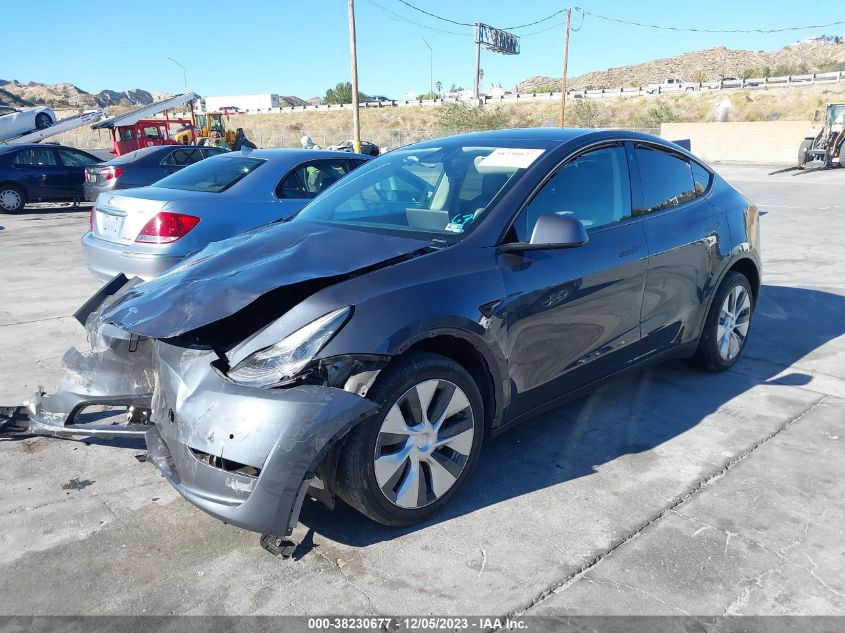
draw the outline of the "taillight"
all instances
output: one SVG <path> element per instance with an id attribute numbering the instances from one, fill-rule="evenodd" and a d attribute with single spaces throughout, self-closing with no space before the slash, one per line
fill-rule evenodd
<path id="1" fill-rule="evenodd" d="M 117 178 L 124 172 L 124 168 L 120 167 L 107 166 L 99 168 L 98 175 L 98 182 L 106 182 Z"/>
<path id="2" fill-rule="evenodd" d="M 160 212 L 145 225 L 135 240 L 137 242 L 162 244 L 176 241 L 193 229 L 199 223 L 200 218 L 185 214 L 166 212 Z"/>
<path id="3" fill-rule="evenodd" d="M 89 224 L 90 232 L 93 233 L 94 231 L 96 208 L 95 204 L 92 204 L 89 217 Z"/>

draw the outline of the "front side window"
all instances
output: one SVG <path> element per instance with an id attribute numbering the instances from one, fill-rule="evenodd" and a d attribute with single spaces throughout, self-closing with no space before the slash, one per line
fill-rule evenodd
<path id="1" fill-rule="evenodd" d="M 13 160 L 14 165 L 29 166 L 55 166 L 58 164 L 54 153 L 51 149 L 35 148 L 31 148 L 20 151 Z"/>
<path id="2" fill-rule="evenodd" d="M 529 242 L 537 219 L 544 214 L 568 215 L 579 219 L 588 229 L 608 225 L 631 217 L 631 194 L 625 149 L 621 146 L 612 146 L 589 151 L 568 162 L 548 181 L 531 201 L 520 213 L 513 226 L 518 241 Z"/>
<path id="3" fill-rule="evenodd" d="M 283 179 L 277 189 L 277 197 L 283 198 L 304 199 L 314 198 L 346 174 L 348 170 L 346 161 L 340 160 L 321 160 L 307 163 L 296 168 Z"/>
<path id="4" fill-rule="evenodd" d="M 161 139 L 158 127 L 150 126 L 143 128 L 143 135 L 145 139 L 157 141 Z"/>
<path id="5" fill-rule="evenodd" d="M 8 115 L 13 113 L 17 111 L 12 108 L 0 106 L 0 116 Z"/>
<path id="6" fill-rule="evenodd" d="M 190 165 L 158 181 L 152 186 L 161 188 L 218 193 L 230 188 L 253 171 L 261 166 L 265 161 L 261 159 L 249 158 L 238 155 L 224 155 Z"/>
<path id="7" fill-rule="evenodd" d="M 501 147 L 462 145 L 458 142 L 446 143 L 440 147 L 411 148 L 395 150 L 359 167 L 341 182 L 304 208 L 292 221 L 313 221 L 339 224 L 360 229 L 397 235 L 406 235 L 439 242 L 453 242 L 479 225 L 491 203 L 517 176 L 521 175 L 545 150 L 540 147 L 505 148 Z"/>
<path id="8" fill-rule="evenodd" d="M 643 190 L 643 208 L 635 210 L 634 215 L 644 215 L 676 206 L 693 199 L 702 193 L 697 190 L 690 164 L 684 157 L 647 146 L 636 146 L 636 153 Z"/>

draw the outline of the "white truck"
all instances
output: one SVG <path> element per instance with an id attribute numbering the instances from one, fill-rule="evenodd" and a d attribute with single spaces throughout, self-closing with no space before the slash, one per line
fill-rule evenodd
<path id="1" fill-rule="evenodd" d="M 693 91 L 699 88 L 699 84 L 675 78 L 667 78 L 661 83 L 649 84 L 644 89 L 649 94 L 657 94 L 669 92 L 678 92 Z"/>

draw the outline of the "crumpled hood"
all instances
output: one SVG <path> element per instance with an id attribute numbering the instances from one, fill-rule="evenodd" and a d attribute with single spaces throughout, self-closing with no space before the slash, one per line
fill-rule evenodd
<path id="1" fill-rule="evenodd" d="M 244 308 L 267 292 L 300 282 L 344 275 L 414 252 L 430 245 L 425 241 L 333 227 L 302 221 L 268 226 L 211 244 L 161 276 L 134 286 L 118 297 L 101 315 L 101 320 L 141 336 L 161 339 L 175 337 L 227 317 Z"/>

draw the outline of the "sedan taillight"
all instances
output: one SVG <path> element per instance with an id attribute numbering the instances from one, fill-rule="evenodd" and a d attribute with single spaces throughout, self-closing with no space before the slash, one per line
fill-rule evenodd
<path id="1" fill-rule="evenodd" d="M 201 218 L 185 214 L 166 212 L 160 212 L 145 225 L 137 237 L 135 242 L 162 244 L 176 241 L 193 229 L 199 222 Z"/>
<path id="2" fill-rule="evenodd" d="M 92 204 L 89 217 L 89 228 L 91 233 L 95 232 L 94 231 L 95 219 L 96 209 L 96 205 Z"/>

